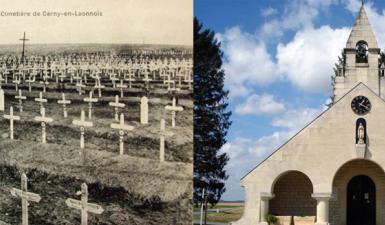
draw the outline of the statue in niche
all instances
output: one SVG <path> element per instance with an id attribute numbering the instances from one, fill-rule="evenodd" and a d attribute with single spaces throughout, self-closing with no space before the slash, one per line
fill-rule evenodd
<path id="1" fill-rule="evenodd" d="M 365 144 L 365 139 L 364 141 L 365 135 L 365 129 L 362 123 L 360 123 L 358 128 L 357 133 L 358 140 L 357 144 Z"/>

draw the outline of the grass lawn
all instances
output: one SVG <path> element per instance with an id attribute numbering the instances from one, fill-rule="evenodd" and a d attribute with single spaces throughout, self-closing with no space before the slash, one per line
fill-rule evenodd
<path id="1" fill-rule="evenodd" d="M 232 204 L 220 203 L 214 207 L 212 208 L 216 209 L 231 208 L 231 210 L 227 210 L 223 212 L 215 213 L 217 212 L 211 212 L 207 214 L 207 221 L 210 222 L 221 222 L 226 223 L 235 221 L 241 218 L 241 217 L 243 213 L 244 206 L 243 208 L 243 203 L 237 204 Z M 194 220 L 199 220 L 201 216 L 197 215 L 194 215 Z M 194 211 L 199 211 L 199 209 L 194 208 Z"/>

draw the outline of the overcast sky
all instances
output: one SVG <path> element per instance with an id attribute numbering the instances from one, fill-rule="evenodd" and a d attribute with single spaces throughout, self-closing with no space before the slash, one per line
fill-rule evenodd
<path id="1" fill-rule="evenodd" d="M 31 39 L 30 43 L 131 43 L 164 44 L 192 45 L 193 4 L 191 0 L 54 0 L 0 0 L 0 44 L 20 43 L 18 40 L 26 30 L 27 38 Z M 62 16 L 58 17 L 54 16 L 43 16 L 43 11 L 50 12 L 87 12 L 89 11 L 100 12 L 103 16 L 93 16 L 89 17 L 83 16 Z M 3 12 L 30 12 L 32 16 L 5 16 Z M 33 12 L 41 12 L 40 16 L 33 16 Z"/>

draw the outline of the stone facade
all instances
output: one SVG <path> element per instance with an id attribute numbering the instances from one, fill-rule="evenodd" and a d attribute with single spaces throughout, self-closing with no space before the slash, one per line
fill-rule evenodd
<path id="1" fill-rule="evenodd" d="M 346 57 L 343 68 L 344 74 L 337 78 L 335 86 L 335 100 L 330 108 L 309 124 L 241 179 L 241 184 L 245 189 L 245 209 L 242 218 L 231 224 L 240 225 L 256 224 L 267 225 L 265 217 L 269 213 L 287 217 L 303 216 L 316 219 L 311 223 L 319 225 L 347 225 L 347 189 L 351 180 L 357 176 L 364 175 L 374 183 L 375 191 L 375 219 L 374 225 L 385 225 L 385 150 L 385 103 L 382 85 L 383 79 L 380 75 L 379 52 L 374 34 L 367 19 L 363 6 L 344 50 Z M 360 115 L 352 110 L 352 101 L 358 96 L 365 96 L 370 102 L 371 106 L 367 113 Z M 367 63 L 356 62 L 356 43 L 363 41 L 368 44 Z M 365 144 L 357 145 L 357 120 L 366 122 L 365 137 Z"/>

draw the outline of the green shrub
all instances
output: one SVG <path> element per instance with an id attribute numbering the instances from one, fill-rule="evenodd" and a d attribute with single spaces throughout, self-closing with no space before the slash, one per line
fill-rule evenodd
<path id="1" fill-rule="evenodd" d="M 266 218 L 266 221 L 270 224 L 278 224 L 279 220 L 277 216 L 276 218 L 276 216 L 271 214 L 267 214 L 265 218 Z"/>

